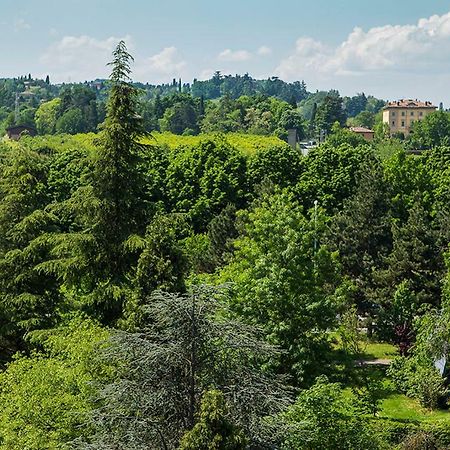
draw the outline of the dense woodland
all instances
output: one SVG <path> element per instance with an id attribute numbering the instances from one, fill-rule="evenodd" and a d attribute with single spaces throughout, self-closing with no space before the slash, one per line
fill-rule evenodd
<path id="1" fill-rule="evenodd" d="M 215 75 L 212 80 L 185 85 L 137 86 L 130 81 L 132 59 L 122 41 L 113 54 L 110 80 L 97 90 L 87 85 L 57 87 L 27 78 L 3 81 L 0 90 L 4 128 L 17 121 L 15 91 L 21 82 L 36 94 L 20 103 L 20 121 L 36 125 L 40 135 L 0 143 L 0 449 L 222 450 L 441 449 L 450 448 L 450 420 L 447 370 L 439 371 L 437 361 L 447 358 L 450 335 L 449 245 L 450 235 L 450 118 L 441 110 L 425 118 L 408 140 L 388 136 L 376 115 L 384 103 L 364 95 L 342 99 L 337 92 L 309 94 L 304 84 Z M 327 140 L 305 156 L 279 138 L 293 126 L 309 137 L 326 128 Z M 375 140 L 369 143 L 343 127 L 348 119 L 377 127 Z M 424 148 L 419 155 L 408 150 Z"/>

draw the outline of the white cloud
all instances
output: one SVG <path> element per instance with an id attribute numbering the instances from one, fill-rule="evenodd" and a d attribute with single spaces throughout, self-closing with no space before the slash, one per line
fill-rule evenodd
<path id="1" fill-rule="evenodd" d="M 132 47 L 130 35 L 122 38 L 112 36 L 105 39 L 98 39 L 85 35 L 80 36 L 66 36 L 51 45 L 40 58 L 46 72 L 50 74 L 52 81 L 56 82 L 71 81 L 81 81 L 88 80 L 99 77 L 107 77 L 110 71 L 106 65 L 111 59 L 111 53 L 119 41 L 123 39 Z"/>
<path id="2" fill-rule="evenodd" d="M 15 32 L 19 32 L 23 31 L 28 30 L 31 28 L 31 25 L 24 20 L 26 19 L 21 18 L 14 21 L 13 28 Z"/>
<path id="3" fill-rule="evenodd" d="M 198 76 L 195 77 L 199 80 L 205 80 L 209 79 L 213 76 L 216 71 L 217 70 L 212 68 L 209 68 L 202 70 Z"/>
<path id="4" fill-rule="evenodd" d="M 388 25 L 367 30 L 356 27 L 339 46 L 330 46 L 310 38 L 301 38 L 297 40 L 295 50 L 288 57 L 281 61 L 276 70 L 277 74 L 286 79 L 296 79 L 309 76 L 326 78 L 333 76 L 357 76 L 378 73 L 411 73 L 416 74 L 431 73 L 441 73 L 448 71 L 450 59 L 450 12 L 441 16 L 435 15 L 429 18 L 419 20 L 417 24 L 411 25 Z"/>
<path id="5" fill-rule="evenodd" d="M 160 82 L 167 82 L 169 79 L 174 78 L 183 77 L 187 64 L 181 57 L 176 47 L 165 47 L 162 51 L 148 58 L 141 63 L 138 62 L 136 67 L 135 74 L 136 78 L 143 81 Z"/>
<path id="6" fill-rule="evenodd" d="M 230 49 L 225 49 L 218 55 L 218 59 L 222 61 L 236 62 L 240 62 L 247 61 L 252 57 L 251 53 L 245 50 L 236 50 L 234 51 Z"/>
<path id="7" fill-rule="evenodd" d="M 271 54 L 272 53 L 272 49 L 270 47 L 266 46 L 262 45 L 264 46 L 259 47 L 257 51 L 257 54 L 261 56 L 266 56 Z"/>

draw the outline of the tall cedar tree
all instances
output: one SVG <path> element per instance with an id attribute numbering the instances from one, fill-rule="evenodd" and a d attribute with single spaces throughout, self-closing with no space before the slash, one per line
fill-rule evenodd
<path id="1" fill-rule="evenodd" d="M 95 431 L 89 442 L 78 442 L 76 448 L 84 450 L 92 449 L 171 450 L 178 448 L 180 440 L 187 431 L 193 429 L 199 417 L 201 399 L 208 390 L 217 389 L 222 392 L 234 423 L 249 439 L 251 443 L 248 448 L 262 450 L 270 448 L 278 433 L 264 420 L 267 416 L 278 413 L 290 404 L 290 390 L 285 386 L 282 378 L 261 369 L 262 365 L 278 355 L 277 349 L 261 340 L 261 330 L 227 318 L 226 306 L 228 299 L 225 291 L 209 286 L 196 286 L 187 295 L 173 294 L 156 291 L 148 299 L 146 327 L 137 333 L 119 332 L 113 334 L 111 345 L 104 349 L 102 361 L 118 363 L 119 375 L 99 392 L 97 407 L 91 417 L 91 425 Z"/>
<path id="2" fill-rule="evenodd" d="M 133 58 L 127 51 L 125 44 L 122 40 L 113 53 L 111 80 L 111 89 L 103 131 L 97 143 L 97 151 L 93 159 L 92 172 L 87 175 L 83 184 L 61 208 L 64 214 L 71 214 L 75 219 L 75 226 L 67 233 L 52 236 L 54 259 L 39 266 L 42 271 L 56 271 L 63 278 L 67 291 L 75 296 L 86 310 L 106 323 L 113 323 L 121 317 L 123 307 L 130 295 L 131 269 L 137 264 L 139 237 L 145 234 L 146 216 L 145 201 L 143 197 L 144 183 L 139 172 L 140 148 L 139 138 L 144 134 L 141 118 L 137 115 L 137 90 L 129 83 L 130 67 Z"/>
<path id="3" fill-rule="evenodd" d="M 110 78 L 112 86 L 107 109 L 107 116 L 103 126 L 104 131 L 96 157 L 92 179 L 93 194 L 99 201 L 92 229 L 99 245 L 103 252 L 101 264 L 105 275 L 120 280 L 129 266 L 128 256 L 123 254 L 123 245 L 126 239 L 134 233 L 145 230 L 144 222 L 142 215 L 142 185 L 138 169 L 139 138 L 144 134 L 141 118 L 137 114 L 137 101 L 138 91 L 128 82 L 131 71 L 130 62 L 134 60 L 127 50 L 125 44 L 122 40 L 113 53 L 112 70 Z"/>

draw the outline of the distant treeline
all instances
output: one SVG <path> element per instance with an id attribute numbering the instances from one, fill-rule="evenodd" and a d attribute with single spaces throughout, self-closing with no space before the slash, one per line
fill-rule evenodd
<path id="1" fill-rule="evenodd" d="M 183 83 L 181 79 L 158 85 L 134 83 L 139 92 L 139 111 L 147 131 L 167 131 L 177 134 L 193 135 L 205 132 L 240 132 L 264 135 L 275 135 L 285 139 L 288 128 L 297 128 L 300 137 L 315 138 L 322 129 L 329 133 L 334 122 L 344 125 L 348 118 L 356 118 L 356 124 L 371 127 L 375 124 L 376 113 L 381 109 L 385 102 L 363 93 L 350 97 L 341 97 L 337 91 L 309 93 L 305 81 L 285 82 L 276 77 L 261 80 L 257 80 L 248 75 L 226 75 L 216 72 L 211 79 L 202 81 L 194 79 L 193 83 Z M 49 76 L 45 80 L 33 79 L 32 74 L 12 79 L 0 79 L 0 135 L 4 134 L 7 128 L 14 125 L 25 125 L 36 128 L 39 134 L 48 134 L 96 132 L 99 124 L 105 119 L 105 106 L 110 88 L 106 80 L 96 80 L 84 83 L 52 85 Z"/>

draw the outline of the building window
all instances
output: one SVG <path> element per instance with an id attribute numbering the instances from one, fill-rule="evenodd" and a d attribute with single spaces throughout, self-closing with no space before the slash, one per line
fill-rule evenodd
<path id="1" fill-rule="evenodd" d="M 401 124 L 402 127 L 405 127 L 405 121 L 402 121 Z"/>
<path id="2" fill-rule="evenodd" d="M 396 114 L 394 110 L 392 113 L 392 117 L 395 117 Z"/>
<path id="3" fill-rule="evenodd" d="M 412 110 L 410 113 L 411 116 L 414 116 L 414 112 Z"/>
<path id="4" fill-rule="evenodd" d="M 401 114 L 404 118 L 405 115 L 405 113 L 403 110 Z"/>
<path id="5" fill-rule="evenodd" d="M 395 121 L 392 121 L 392 126 L 395 126 Z"/>
<path id="6" fill-rule="evenodd" d="M 419 116 L 422 117 L 423 116 L 423 112 L 419 112 Z"/>

